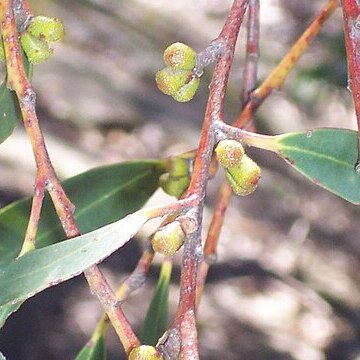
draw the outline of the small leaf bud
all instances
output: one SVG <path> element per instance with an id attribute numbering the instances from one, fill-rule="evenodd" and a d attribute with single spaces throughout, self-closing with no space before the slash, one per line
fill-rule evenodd
<path id="1" fill-rule="evenodd" d="M 220 165 L 227 169 L 236 165 L 239 164 L 244 154 L 244 149 L 241 143 L 237 141 L 233 140 L 221 140 L 215 149 L 216 156 L 218 161 Z"/>
<path id="2" fill-rule="evenodd" d="M 163 174 L 162 176 L 161 174 L 159 181 L 162 188 L 166 193 L 177 198 L 180 198 L 188 188 L 190 181 L 190 180 L 187 176 L 181 177 L 173 177 L 168 174 Z"/>
<path id="3" fill-rule="evenodd" d="M 175 254 L 182 245 L 185 239 L 185 234 L 181 226 L 179 221 L 174 221 L 159 229 L 153 236 L 151 240 L 151 243 L 154 251 L 163 255 L 168 256 Z"/>
<path id="4" fill-rule="evenodd" d="M 187 102 L 191 100 L 194 96 L 198 88 L 200 82 L 200 78 L 194 77 L 190 82 L 182 86 L 178 91 L 173 94 L 172 95 L 172 96 L 176 101 L 181 102 Z"/>
<path id="5" fill-rule="evenodd" d="M 250 194 L 256 190 L 258 182 L 260 178 L 261 174 L 261 170 L 259 166 L 250 158 L 245 154 L 239 164 L 233 167 L 228 168 L 226 172 L 226 178 L 235 193 L 240 196 L 245 196 Z"/>
<path id="6" fill-rule="evenodd" d="M 128 357 L 128 360 L 163 360 L 163 357 L 159 351 L 157 351 L 155 347 L 147 345 L 142 345 L 137 347 L 132 350 L 131 351 Z"/>
<path id="7" fill-rule="evenodd" d="M 37 16 L 32 18 L 27 30 L 30 34 L 38 38 L 49 42 L 53 42 L 61 40 L 64 34 L 64 28 L 63 24 L 59 19 L 42 16 Z"/>
<path id="8" fill-rule="evenodd" d="M 29 62 L 34 64 L 43 62 L 49 58 L 53 52 L 53 50 L 47 42 L 34 36 L 27 32 L 21 33 L 20 39 L 21 45 L 28 58 Z"/>
<path id="9" fill-rule="evenodd" d="M 196 63 L 196 52 L 192 48 L 185 44 L 180 42 L 176 42 L 169 46 L 164 52 L 164 62 L 170 67 L 174 69 L 191 70 L 195 67 Z"/>

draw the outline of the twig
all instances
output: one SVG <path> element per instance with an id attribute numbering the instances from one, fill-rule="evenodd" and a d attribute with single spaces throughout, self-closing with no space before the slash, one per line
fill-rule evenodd
<path id="1" fill-rule="evenodd" d="M 0 1 L 0 12 L 2 24 L 2 33 L 6 57 L 7 77 L 7 84 L 9 88 L 15 91 L 18 98 L 25 128 L 32 145 L 37 169 L 35 190 L 31 214 L 21 255 L 34 248 L 44 190 L 45 186 L 51 197 L 62 225 L 67 237 L 71 238 L 80 234 L 73 216 L 74 206 L 67 197 L 56 175 L 48 154 L 35 109 L 36 95 L 26 75 L 23 64 L 13 8 L 13 0 Z M 99 298 L 114 326 L 118 335 L 124 346 L 126 352 L 140 344 L 120 308 L 116 307 L 117 299 L 97 265 L 84 272 L 92 292 Z"/>
<path id="2" fill-rule="evenodd" d="M 205 115 L 192 177 L 187 194 L 187 196 L 195 195 L 197 199 L 197 205 L 188 215 L 196 224 L 195 230 L 187 234 L 187 238 L 184 245 L 180 286 L 180 299 L 176 317 L 173 326 L 181 333 L 181 355 L 182 359 L 198 359 L 197 334 L 195 316 L 196 280 L 198 265 L 202 255 L 201 237 L 202 217 L 206 186 L 208 179 L 208 172 L 215 140 L 215 135 L 212 127 L 215 121 L 223 119 L 224 109 L 224 100 L 228 78 L 233 56 L 235 45 L 242 20 L 248 1 L 246 0 L 234 0 L 230 13 L 219 36 L 214 42 L 223 43 L 224 48 L 217 62 L 210 87 L 210 92 L 206 111 Z M 166 345 L 171 348 L 171 342 Z"/>
<path id="3" fill-rule="evenodd" d="M 121 285 L 116 292 L 116 296 L 117 300 L 116 307 L 120 306 L 130 295 L 133 292 L 142 286 L 144 283 L 154 257 L 154 253 L 150 245 L 144 251 L 136 266 L 134 270 L 130 275 Z M 108 316 L 105 312 L 99 320 L 91 338 L 97 338 L 99 333 L 103 336 L 106 332 L 110 321 Z"/>
<path id="4" fill-rule="evenodd" d="M 243 86 L 241 96 L 242 109 L 247 102 L 248 104 L 250 94 L 255 88 L 257 80 L 257 74 L 259 54 L 259 27 L 260 29 L 259 19 L 260 5 L 259 0 L 249 0 L 248 15 L 247 35 L 246 56 L 243 74 Z"/>
<path id="5" fill-rule="evenodd" d="M 218 198 L 213 212 L 213 216 L 210 224 L 205 243 L 204 250 L 204 258 L 200 265 L 199 271 L 197 279 L 196 307 L 199 306 L 209 268 L 216 262 L 217 258 L 217 247 L 220 234 L 225 216 L 225 213 L 231 198 L 233 192 L 229 184 L 224 180 L 220 189 Z"/>
<path id="6" fill-rule="evenodd" d="M 347 55 L 348 71 L 348 86 L 351 90 L 357 119 L 358 131 L 358 158 L 355 167 L 356 171 L 360 173 L 360 81 L 359 77 L 360 71 L 360 56 L 359 52 L 360 44 L 360 5 L 358 1 L 354 0 L 343 0 L 342 2 L 344 22 L 344 30 L 346 51 Z"/>
<path id="7" fill-rule="evenodd" d="M 251 120 L 255 112 L 265 99 L 273 90 L 281 88 L 289 72 L 308 47 L 310 43 L 320 30 L 322 25 L 331 15 L 338 5 L 337 0 L 329 0 L 327 4 L 298 40 L 289 51 L 274 70 L 270 73 L 263 83 L 250 95 L 250 100 L 246 105 L 244 109 L 235 121 L 234 126 L 241 128 Z"/>
<path id="8" fill-rule="evenodd" d="M 268 142 L 268 148 L 272 150 L 271 141 L 266 141 L 268 137 L 257 134 L 253 134 L 249 137 L 247 132 L 242 130 L 236 130 L 234 126 L 241 128 L 247 126 L 252 119 L 254 114 L 263 101 L 271 94 L 272 90 L 282 86 L 288 74 L 292 69 L 302 54 L 307 48 L 311 40 L 316 36 L 325 20 L 330 16 L 337 6 L 337 2 L 330 0 L 324 8 L 306 30 L 273 71 L 259 87 L 249 95 L 248 91 L 251 89 L 251 81 L 256 82 L 255 70 L 256 71 L 255 61 L 259 55 L 247 56 L 244 72 L 249 72 L 249 74 L 244 76 L 244 80 L 243 97 L 248 99 L 247 103 L 243 100 L 244 108 L 240 115 L 231 126 L 218 122 L 216 126 L 229 137 L 239 140 L 247 140 L 248 145 L 262 143 L 263 148 Z M 204 251 L 205 259 L 202 263 L 199 271 L 197 295 L 197 306 L 198 306 L 208 271 L 210 266 L 216 258 L 216 249 L 218 240 L 223 222 L 223 218 L 231 198 L 232 191 L 225 180 L 222 185 L 213 215 L 212 221 L 209 229 Z M 259 25 L 255 10 L 258 9 L 257 1 L 249 1 L 249 15 L 253 20 L 249 19 L 248 40 L 247 51 L 255 51 L 258 47 L 255 42 L 258 35 L 256 29 Z M 254 6 L 251 12 L 250 6 Z"/>
<path id="9" fill-rule="evenodd" d="M 233 193 L 231 188 L 227 181 L 224 180 L 220 189 L 218 198 L 214 209 L 212 218 L 207 235 L 204 247 L 204 258 L 200 265 L 197 281 L 197 289 L 196 306 L 199 306 L 201 297 L 209 268 L 216 262 L 217 257 L 216 253 L 219 238 L 225 215 L 225 213 Z M 246 57 L 243 75 L 243 86 L 241 96 L 242 107 L 248 102 L 250 93 L 255 87 L 257 79 L 257 65 L 259 57 L 259 0 L 250 0 L 248 10 Z"/>

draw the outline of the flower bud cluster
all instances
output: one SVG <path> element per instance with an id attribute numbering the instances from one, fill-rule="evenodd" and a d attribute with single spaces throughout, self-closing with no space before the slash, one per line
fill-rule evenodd
<path id="1" fill-rule="evenodd" d="M 59 19 L 46 17 L 47 16 L 37 16 L 32 18 L 25 32 L 20 35 L 20 39 L 21 45 L 28 58 L 29 62 L 34 64 L 43 62 L 49 58 L 52 55 L 53 51 L 51 44 L 62 39 L 64 32 L 64 28 L 62 23 Z"/>
<path id="2" fill-rule="evenodd" d="M 233 140 L 224 140 L 219 142 L 215 150 L 215 151 L 219 164 L 224 167 L 226 171 L 225 175 L 228 182 L 233 190 L 237 195 L 244 196 L 251 194 L 256 190 L 261 174 L 261 169 L 251 158 L 246 155 L 241 143 Z"/>
<path id="3" fill-rule="evenodd" d="M 163 190 L 168 194 L 175 197 L 180 198 L 184 193 L 187 189 L 190 183 L 190 164 L 192 159 L 185 155 L 183 156 L 181 155 L 176 157 L 172 157 L 167 160 L 167 168 L 168 172 L 160 176 L 159 182 Z"/>
<path id="4" fill-rule="evenodd" d="M 196 53 L 192 48 L 185 44 L 177 42 L 167 48 L 164 53 L 164 61 L 167 67 L 157 72 L 156 77 L 156 82 L 159 89 L 165 94 L 172 96 L 177 102 L 186 102 L 192 99 L 199 85 L 200 79 L 192 73 L 196 65 Z"/>
<path id="5" fill-rule="evenodd" d="M 26 30 L 20 34 L 20 43 L 30 63 L 34 63 L 35 64 L 43 62 L 51 56 L 53 52 L 52 43 L 61 40 L 64 34 L 64 27 L 62 23 L 59 19 L 42 16 L 36 16 L 31 18 Z M 5 52 L 3 44 L 0 47 L 0 60 L 5 60 Z"/>

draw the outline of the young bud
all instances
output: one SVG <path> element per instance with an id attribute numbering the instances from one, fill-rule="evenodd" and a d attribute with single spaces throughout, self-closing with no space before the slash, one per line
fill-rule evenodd
<path id="1" fill-rule="evenodd" d="M 164 52 L 164 60 L 166 64 L 170 67 L 174 69 L 191 70 L 195 67 L 196 63 L 196 52 L 192 48 L 187 45 L 180 42 L 176 42 L 169 46 Z"/>
<path id="2" fill-rule="evenodd" d="M 128 360 L 163 360 L 163 357 L 160 352 L 158 352 L 155 348 L 155 347 L 147 345 L 141 345 L 141 346 L 134 348 L 130 353 L 128 357 Z"/>
<path id="3" fill-rule="evenodd" d="M 255 191 L 259 180 L 261 175 L 261 170 L 259 166 L 250 158 L 245 154 L 239 164 L 233 167 L 228 168 L 226 172 L 226 178 L 233 190 L 237 195 L 244 196 L 248 195 Z"/>
<path id="4" fill-rule="evenodd" d="M 175 156 L 177 157 L 172 157 L 168 158 L 167 163 L 167 169 L 169 174 L 173 177 L 181 177 L 188 176 L 189 174 L 189 160 L 181 157 L 182 156 Z"/>
<path id="5" fill-rule="evenodd" d="M 188 188 L 190 181 L 189 177 L 185 176 L 181 177 L 175 177 L 171 176 L 168 174 L 163 174 L 162 176 L 161 174 L 159 181 L 162 188 L 166 193 L 177 198 L 180 198 Z"/>
<path id="6" fill-rule="evenodd" d="M 215 149 L 216 156 L 218 161 L 220 165 L 227 169 L 236 165 L 239 164 L 244 154 L 244 149 L 241 143 L 237 141 L 233 140 L 221 140 Z"/>
<path id="7" fill-rule="evenodd" d="M 62 23 L 59 19 L 42 16 L 37 16 L 32 18 L 27 30 L 29 33 L 37 38 L 50 42 L 53 42 L 61 40 L 64 34 L 64 27 Z"/>
<path id="8" fill-rule="evenodd" d="M 172 96 L 176 101 L 181 102 L 187 102 L 191 100 L 194 96 L 198 88 L 200 80 L 199 78 L 195 77 L 188 83 L 182 86 L 178 91 L 173 94 L 172 95 Z"/>
<path id="9" fill-rule="evenodd" d="M 185 239 L 185 234 L 182 229 L 180 225 L 179 221 L 174 221 L 166 225 L 158 230 L 153 236 L 151 240 L 152 248 L 153 246 L 154 251 L 163 255 L 168 256 L 175 254 L 182 245 Z"/>
<path id="10" fill-rule="evenodd" d="M 53 50 L 47 42 L 34 36 L 27 32 L 21 33 L 20 41 L 21 45 L 28 58 L 29 62 L 35 64 L 43 62 L 49 58 L 53 52 Z"/>
<path id="11" fill-rule="evenodd" d="M 177 70 L 167 67 L 157 72 L 156 77 L 156 82 L 159 90 L 168 95 L 172 95 L 179 91 L 182 86 L 183 86 L 190 75 L 191 71 L 185 70 Z"/>

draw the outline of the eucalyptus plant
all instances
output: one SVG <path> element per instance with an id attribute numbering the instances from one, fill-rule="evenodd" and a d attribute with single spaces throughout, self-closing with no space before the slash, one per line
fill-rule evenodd
<path id="1" fill-rule="evenodd" d="M 0 326 L 28 299 L 39 292 L 84 273 L 92 294 L 97 296 L 104 312 L 91 338 L 75 359 L 106 359 L 105 335 L 109 326 L 113 326 L 129 359 L 199 359 L 196 316 L 209 267 L 214 263 L 221 228 L 232 194 L 248 196 L 261 186 L 261 167 L 247 154 L 250 146 L 276 154 L 314 183 L 354 204 L 360 204 L 359 133 L 350 129 L 320 128 L 271 136 L 257 132 L 254 118 L 257 110 L 273 91 L 282 87 L 289 73 L 334 11 L 340 7 L 337 0 L 329 0 L 318 15 L 265 80 L 257 87 L 257 63 L 259 56 L 259 0 L 234 0 L 224 25 L 216 39 L 197 52 L 189 45 L 175 41 L 164 50 L 165 67 L 154 75 L 158 88 L 176 101 L 186 103 L 196 95 L 202 75 L 208 66 L 215 63 L 197 149 L 163 159 L 133 161 L 96 168 L 60 183 L 48 154 L 36 108 L 36 94 L 31 82 L 33 65 L 52 59 L 53 43 L 61 40 L 66 26 L 60 20 L 42 15 L 34 15 L 28 0 L 1 0 L 0 8 L 2 43 L 0 54 L 6 65 L 6 77 L 0 88 L 0 143 L 8 138 L 21 120 L 33 149 L 36 168 L 34 192 L 32 197 L 11 204 L 0 210 Z M 130 241 L 144 224 L 153 218 L 162 218 L 162 223 L 153 234 L 148 234 L 148 242 L 133 273 L 114 292 L 99 266 L 101 262 Z M 348 66 L 357 119 L 360 120 L 360 60 L 358 56 L 360 6 L 356 0 L 343 0 L 341 6 L 343 13 Z M 248 18 L 241 110 L 231 125 L 224 121 L 224 100 L 238 34 L 246 14 Z M 121 306 L 132 293 L 146 282 L 147 275 L 156 254 L 161 255 L 163 260 L 156 290 L 148 311 L 141 334 L 136 335 Z M 218 195 L 207 237 L 202 239 L 204 203 L 208 184 L 217 170 L 217 164 L 224 168 L 225 178 Z M 168 320 L 168 296 L 173 254 L 182 253 L 179 300 L 175 317 Z M 173 203 L 151 207 L 143 206 L 159 186 L 173 197 Z"/>

